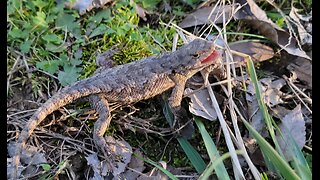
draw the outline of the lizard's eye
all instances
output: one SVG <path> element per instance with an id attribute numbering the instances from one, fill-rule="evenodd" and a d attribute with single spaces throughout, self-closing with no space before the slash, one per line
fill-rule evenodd
<path id="1" fill-rule="evenodd" d="M 176 72 L 173 68 L 172 73 L 172 74 L 176 74 Z"/>
<path id="2" fill-rule="evenodd" d="M 194 57 L 197 58 L 200 56 L 199 53 L 196 53 L 191 55 Z"/>

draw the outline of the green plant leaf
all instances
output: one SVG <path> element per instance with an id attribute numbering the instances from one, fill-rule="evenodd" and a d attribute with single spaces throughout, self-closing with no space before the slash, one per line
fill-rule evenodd
<path id="1" fill-rule="evenodd" d="M 47 34 L 43 36 L 42 39 L 48 42 L 50 42 L 56 44 L 61 44 L 63 41 L 60 37 L 55 34 Z"/>
<path id="2" fill-rule="evenodd" d="M 173 180 L 177 180 L 179 179 L 175 177 L 172 173 L 165 169 L 161 166 L 157 164 L 157 163 L 151 160 L 147 159 L 144 158 L 137 155 L 138 154 L 132 154 L 139 159 L 140 159 L 156 167 L 169 177 L 169 178 Z"/>
<path id="3" fill-rule="evenodd" d="M 79 68 L 72 66 L 64 66 L 64 71 L 59 71 L 58 77 L 59 81 L 60 82 L 62 86 L 66 86 L 71 84 L 77 81 L 78 78 L 80 74 L 79 73 L 81 70 L 81 68 Z"/>
<path id="4" fill-rule="evenodd" d="M 70 62 L 72 64 L 70 65 L 76 66 L 81 64 L 82 62 L 82 61 L 76 58 L 71 58 Z"/>
<path id="5" fill-rule="evenodd" d="M 46 21 L 46 14 L 43 12 L 36 12 L 36 16 L 32 18 L 33 23 L 36 27 L 37 26 L 44 28 L 48 28 L 48 25 Z"/>
<path id="6" fill-rule="evenodd" d="M 40 9 L 41 9 L 48 5 L 48 2 L 46 1 L 39 0 L 30 1 L 34 4 L 32 5 L 34 5 Z"/>
<path id="7" fill-rule="evenodd" d="M 98 12 L 93 16 L 92 15 L 89 19 L 90 22 L 95 22 L 93 23 L 99 24 L 103 19 L 107 19 L 111 18 L 111 12 L 109 8 L 107 9 L 105 9 Z"/>
<path id="8" fill-rule="evenodd" d="M 62 52 L 66 50 L 66 46 L 64 45 L 55 45 L 51 43 L 47 43 L 46 45 L 45 43 L 45 46 L 48 51 L 55 52 Z"/>
<path id="9" fill-rule="evenodd" d="M 89 37 L 90 38 L 103 34 L 104 34 L 107 29 L 107 26 L 103 24 L 100 25 L 92 31 L 92 32 Z"/>
<path id="10" fill-rule="evenodd" d="M 131 39 L 129 40 L 138 41 L 142 39 L 142 38 L 140 34 L 136 32 L 132 32 L 129 37 Z"/>
<path id="11" fill-rule="evenodd" d="M 26 33 L 20 29 L 18 28 L 13 28 L 12 30 L 8 32 L 8 35 L 15 39 L 15 38 L 19 38 L 24 39 L 28 37 Z"/>
<path id="12" fill-rule="evenodd" d="M 43 169 L 43 170 L 47 172 L 51 170 L 51 166 L 48 164 L 40 164 Z"/>
<path id="13" fill-rule="evenodd" d="M 24 42 L 20 45 L 20 49 L 22 53 L 27 53 L 31 50 L 30 49 L 32 42 L 31 40 L 28 40 Z"/>
<path id="14" fill-rule="evenodd" d="M 36 67 L 47 72 L 51 74 L 53 74 L 57 72 L 59 68 L 59 65 L 61 65 L 61 61 L 57 60 L 53 60 L 49 61 L 44 61 L 38 62 L 36 63 Z"/>
<path id="15" fill-rule="evenodd" d="M 281 174 L 285 179 L 296 180 L 294 179 L 298 180 L 300 179 L 298 175 L 295 172 L 289 165 L 285 160 L 284 158 L 280 156 L 278 152 L 258 133 L 247 121 L 243 120 L 243 122 L 249 131 L 257 141 L 260 147 L 262 152 L 266 158 L 270 159 L 271 163 L 273 163 L 273 164 Z"/>
<path id="16" fill-rule="evenodd" d="M 207 167 L 201 175 L 200 174 L 199 180 L 205 180 L 209 179 L 210 175 L 211 175 L 213 170 L 218 168 L 216 167 L 220 165 L 219 164 L 223 163 L 223 159 L 224 160 L 230 157 L 230 153 L 226 153 L 224 154 L 220 157 L 216 159 L 214 160 L 216 161 L 210 161 L 210 162 Z M 230 179 L 230 178 L 227 173 L 227 175 L 225 175 L 217 178 L 220 179 Z"/>
<path id="17" fill-rule="evenodd" d="M 142 0 L 142 6 L 147 9 L 154 9 L 158 6 L 156 5 L 161 1 L 159 0 Z"/>
<path id="18" fill-rule="evenodd" d="M 209 134 L 205 128 L 204 124 L 202 122 L 200 117 L 194 116 L 193 116 L 197 126 L 199 130 L 204 141 L 207 152 L 210 158 L 210 161 L 213 162 L 220 158 L 219 152 L 216 147 L 212 139 Z M 230 179 L 230 178 L 223 163 L 223 161 L 221 161 L 221 163 L 216 164 L 212 170 L 214 169 L 217 175 L 218 179 L 223 179 L 227 180 Z M 212 172 L 212 171 L 208 173 L 211 174 Z"/>
<path id="19" fill-rule="evenodd" d="M 68 31 L 73 32 L 74 29 L 80 29 L 80 25 L 76 22 L 75 16 L 74 18 L 72 15 L 64 13 L 61 13 L 56 20 L 56 26 L 59 27 L 67 28 Z"/>
<path id="20" fill-rule="evenodd" d="M 111 28 L 108 28 L 105 33 L 109 35 L 116 33 L 116 31 Z"/>

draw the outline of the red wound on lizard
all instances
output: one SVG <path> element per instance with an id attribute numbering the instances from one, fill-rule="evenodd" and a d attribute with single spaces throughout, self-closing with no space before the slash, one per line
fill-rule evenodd
<path id="1" fill-rule="evenodd" d="M 219 57 L 221 55 L 217 52 L 219 51 L 213 51 L 208 57 L 201 61 L 201 63 L 207 63 L 211 61 L 213 61 Z"/>

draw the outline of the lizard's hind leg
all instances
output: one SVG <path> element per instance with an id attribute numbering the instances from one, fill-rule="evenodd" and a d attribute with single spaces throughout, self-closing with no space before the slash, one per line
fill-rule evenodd
<path id="1" fill-rule="evenodd" d="M 93 135 L 93 139 L 97 146 L 101 149 L 104 154 L 105 158 L 109 157 L 107 152 L 108 146 L 104 137 L 105 132 L 109 126 L 111 121 L 111 116 L 108 102 L 104 96 L 103 94 L 98 94 L 96 95 L 91 95 L 89 98 L 92 108 L 94 108 L 99 115 L 98 120 L 95 122 L 94 127 Z"/>

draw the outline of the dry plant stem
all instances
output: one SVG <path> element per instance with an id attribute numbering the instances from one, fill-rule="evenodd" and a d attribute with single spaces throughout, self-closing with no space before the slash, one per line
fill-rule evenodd
<path id="1" fill-rule="evenodd" d="M 243 139 L 242 139 L 237 122 L 235 110 L 237 110 L 238 109 L 232 98 L 229 98 L 229 102 L 230 109 L 232 107 L 232 119 L 233 124 L 236 135 L 236 144 L 240 150 L 242 150 L 243 153 L 242 154 L 245 159 L 246 160 L 253 175 L 255 179 L 260 179 L 260 174 L 258 170 L 253 163 L 250 158 L 248 154 L 244 145 Z M 227 89 L 223 86 L 221 86 L 225 93 L 227 93 Z M 231 114 L 231 110 L 230 110 L 230 111 Z M 230 105 L 232 105 L 231 107 Z"/>
<path id="2" fill-rule="evenodd" d="M 227 84 L 228 90 L 223 86 L 224 90 L 228 98 L 228 101 L 231 118 L 234 129 L 236 134 L 237 144 L 238 148 L 242 150 L 243 151 L 243 155 L 246 160 L 255 179 L 260 179 L 259 171 L 257 169 L 252 162 L 245 148 L 243 140 L 237 123 L 237 118 L 234 109 L 235 104 L 232 98 L 232 87 L 230 79 L 231 79 L 231 75 L 230 70 L 232 69 L 234 77 L 236 77 L 235 67 L 233 62 L 233 57 L 231 51 L 231 50 L 228 45 L 227 38 L 225 18 L 225 13 L 223 13 L 223 25 L 224 25 L 223 29 L 224 33 L 222 34 L 220 29 L 216 26 L 214 25 L 223 39 L 225 45 L 226 55 L 226 63 L 227 81 L 228 79 Z M 245 55 L 246 58 L 249 55 Z M 232 64 L 232 68 L 230 67 Z"/>
<path id="3" fill-rule="evenodd" d="M 298 94 L 298 93 L 305 97 L 307 99 L 305 100 L 309 102 L 308 103 L 312 105 L 312 99 L 309 97 L 297 87 L 293 84 L 291 80 L 287 76 L 283 75 L 283 77 L 286 81 L 291 89 L 298 98 L 311 114 L 312 114 L 312 111 L 307 105 L 300 97 Z"/>
<path id="4" fill-rule="evenodd" d="M 52 137 L 53 138 L 57 138 L 63 140 L 64 140 L 69 143 L 73 145 L 73 146 L 77 148 L 77 150 L 82 150 L 82 151 L 85 155 L 89 155 L 85 152 L 92 153 L 96 153 L 96 152 L 86 148 L 85 145 L 87 144 L 81 141 L 77 140 L 64 136 L 60 134 L 45 130 L 46 129 L 40 128 L 41 132 Z M 97 156 L 100 156 L 102 158 L 104 157 L 99 155 Z M 86 145 L 90 145 L 92 144 L 88 144 Z M 41 137 L 40 135 L 39 137 Z M 47 136 L 46 138 L 48 138 Z"/>
<path id="5" fill-rule="evenodd" d="M 208 87 L 211 87 L 224 84 L 230 82 L 228 81 L 232 81 L 234 80 L 233 78 L 229 80 L 224 80 L 214 83 L 209 84 L 206 86 L 204 86 L 198 89 L 194 90 L 191 92 L 184 95 L 184 97 L 188 97 L 204 89 Z"/>
<path id="6" fill-rule="evenodd" d="M 234 157 L 232 159 L 234 163 L 233 164 L 236 168 L 235 168 L 234 169 L 235 173 L 237 173 L 239 174 L 235 174 L 235 178 L 238 179 L 242 178 L 245 179 L 240 165 L 239 160 L 236 155 L 235 149 L 233 146 L 233 151 L 235 152 L 232 152 Z M 221 37 L 223 37 L 224 42 L 227 49 L 227 50 L 229 49 L 227 41 L 226 27 L 226 23 L 225 10 L 223 8 L 223 34 L 222 36 L 221 31 L 218 30 L 220 29 L 217 29 Z M 229 55 L 231 56 L 226 55 L 226 62 L 227 64 L 226 69 L 227 75 L 227 79 L 229 80 L 231 79 L 230 59 L 232 63 L 233 61 L 231 54 Z M 227 96 L 229 100 L 229 104 L 230 102 L 231 99 L 232 101 L 232 90 L 231 81 L 228 81 L 227 86 L 228 84 L 228 92 Z M 230 110 L 231 118 L 234 126 L 236 122 L 237 123 L 234 119 L 232 115 L 233 115 L 233 109 L 231 104 L 228 105 L 230 106 Z M 223 0 L 223 7 L 225 7 L 225 0 Z M 239 172 L 235 171 L 235 170 L 237 169 L 238 171 Z M 236 77 L 236 74 L 233 75 Z M 235 131 L 237 130 L 239 129 L 235 129 Z M 228 54 L 227 52 L 226 54 Z M 235 71 L 234 72 L 235 74 Z M 212 93 L 213 95 L 213 92 Z M 227 124 L 226 125 L 227 127 Z M 241 136 L 240 137 L 241 139 Z M 232 157 L 232 154 L 231 155 Z"/>
<path id="7" fill-rule="evenodd" d="M 207 87 L 210 97 L 212 104 L 216 112 L 223 132 L 225 137 L 226 143 L 230 153 L 233 164 L 236 164 L 236 168 L 235 169 L 234 167 L 234 171 L 237 171 L 242 177 L 244 180 L 244 176 L 242 172 L 240 163 L 236 153 L 235 152 L 235 148 L 231 140 L 229 132 L 227 128 L 227 124 L 223 117 L 222 113 L 219 106 L 212 89 L 211 87 Z M 208 82 L 207 77 L 208 79 L 208 75 L 204 76 L 203 77 L 205 82 Z M 206 87 L 209 84 L 205 84 Z M 237 170 L 235 170 L 236 169 L 237 167 Z M 235 177 L 237 177 L 236 175 Z M 238 169 L 239 168 L 241 169 Z"/>
<path id="8" fill-rule="evenodd" d="M 12 68 L 8 74 L 7 83 L 7 95 L 8 95 L 10 87 L 10 81 L 13 73 L 11 73 L 16 67 L 20 61 L 21 58 L 19 56 L 15 61 L 13 67 Z"/>

